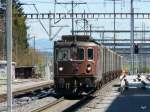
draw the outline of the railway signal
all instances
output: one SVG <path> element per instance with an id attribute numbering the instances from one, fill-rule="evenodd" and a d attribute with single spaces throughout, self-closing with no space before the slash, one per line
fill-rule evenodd
<path id="1" fill-rule="evenodd" d="M 139 48 L 138 44 L 134 44 L 134 53 L 137 54 L 139 53 Z"/>

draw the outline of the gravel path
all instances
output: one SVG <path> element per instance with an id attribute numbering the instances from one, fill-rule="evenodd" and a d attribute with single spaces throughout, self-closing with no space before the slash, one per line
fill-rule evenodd
<path id="1" fill-rule="evenodd" d="M 16 107 L 13 108 L 13 112 L 30 112 L 35 109 L 41 106 L 41 107 L 47 104 L 56 100 L 56 99 L 52 97 L 48 97 L 46 98 L 45 98 L 38 100 L 33 101 L 30 103 L 22 106 Z"/>
<path id="2" fill-rule="evenodd" d="M 118 87 L 114 87 L 112 87 L 116 85 L 117 86 L 119 83 L 119 79 L 117 79 L 108 84 L 100 90 L 99 91 L 96 95 L 96 97 L 88 103 L 76 111 L 79 112 L 91 112 L 93 108 L 96 108 L 96 105 L 100 103 L 103 99 L 105 96 L 109 96 L 109 95 L 112 90 L 117 92 L 116 93 L 116 94 L 120 92 L 118 92 Z"/>
<path id="3" fill-rule="evenodd" d="M 13 111 L 11 112 L 30 112 L 35 109 L 39 107 L 39 106 L 43 106 L 47 104 L 56 100 L 56 98 L 52 97 L 47 97 L 42 99 L 30 100 L 32 99 L 25 97 L 27 98 L 22 99 L 22 101 L 16 100 L 12 101 L 14 102 L 13 105 Z M 0 103 L 0 112 L 6 112 L 1 110 L 7 109 L 6 108 L 6 102 L 2 102 L 4 103 Z"/>

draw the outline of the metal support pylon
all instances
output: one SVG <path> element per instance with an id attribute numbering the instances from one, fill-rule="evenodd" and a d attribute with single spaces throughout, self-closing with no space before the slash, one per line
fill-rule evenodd
<path id="1" fill-rule="evenodd" d="M 7 0 L 7 4 L 6 19 L 6 30 L 7 46 L 7 112 L 12 112 L 12 0 Z"/>

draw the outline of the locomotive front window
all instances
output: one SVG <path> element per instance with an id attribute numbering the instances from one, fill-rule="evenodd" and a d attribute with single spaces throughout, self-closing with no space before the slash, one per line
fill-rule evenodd
<path id="1" fill-rule="evenodd" d="M 76 48 L 72 48 L 71 51 L 71 59 L 76 60 L 84 60 L 84 48 L 79 48 L 81 47 L 78 48 L 74 47 Z"/>
<path id="2" fill-rule="evenodd" d="M 69 49 L 65 48 L 58 48 L 60 49 L 56 49 L 56 58 L 57 60 L 61 60 L 65 61 L 69 59 Z"/>
<path id="3" fill-rule="evenodd" d="M 94 52 L 93 54 L 93 50 L 94 49 L 90 48 L 88 50 L 88 60 L 93 60 L 93 56 Z"/>
<path id="4" fill-rule="evenodd" d="M 77 60 L 84 60 L 84 49 L 82 48 L 77 48 Z"/>

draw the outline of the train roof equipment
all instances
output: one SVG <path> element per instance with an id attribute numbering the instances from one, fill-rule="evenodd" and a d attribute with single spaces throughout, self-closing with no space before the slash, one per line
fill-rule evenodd
<path id="1" fill-rule="evenodd" d="M 83 42 L 88 41 L 89 41 L 93 40 L 91 36 L 87 35 L 63 35 L 62 38 L 63 41 L 69 41 L 67 42 L 72 41 L 85 41 Z"/>

